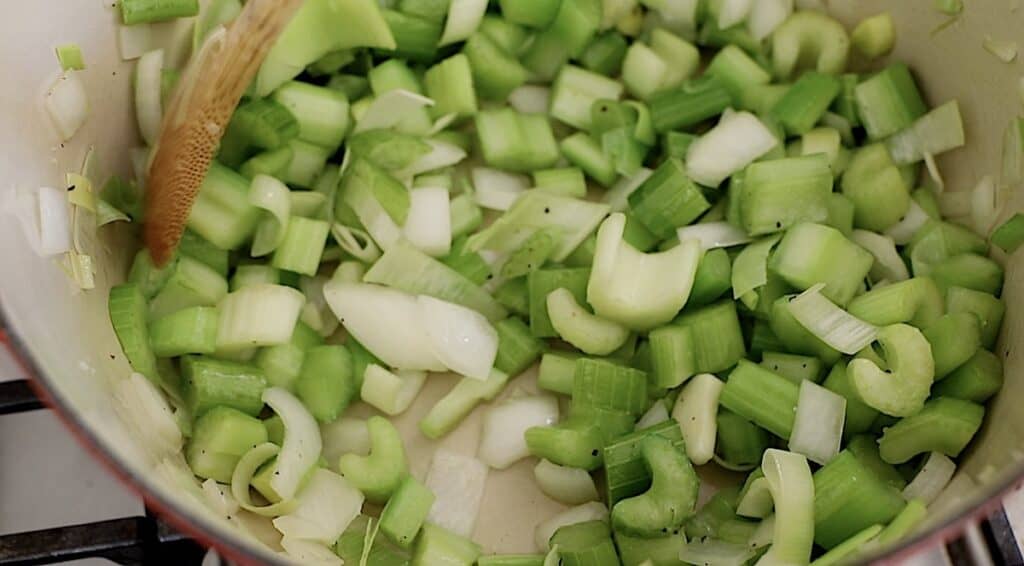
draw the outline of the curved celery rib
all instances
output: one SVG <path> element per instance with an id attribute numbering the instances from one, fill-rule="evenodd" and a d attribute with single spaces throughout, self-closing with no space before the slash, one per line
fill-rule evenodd
<path id="1" fill-rule="evenodd" d="M 607 355 L 619 348 L 629 336 L 629 330 L 621 325 L 592 314 L 578 304 L 572 293 L 563 287 L 549 293 L 546 299 L 549 317 L 554 328 L 563 339 L 589 355 Z"/>
<path id="2" fill-rule="evenodd" d="M 792 15 L 775 30 L 772 39 L 773 67 L 776 75 L 782 78 L 791 76 L 801 61 L 814 61 L 814 68 L 821 73 L 838 74 L 845 68 L 850 45 L 849 38 L 842 24 L 822 13 L 813 11 L 802 11 Z"/>
<path id="3" fill-rule="evenodd" d="M 599 427 L 588 419 L 571 416 L 566 420 L 553 427 L 532 427 L 525 432 L 525 439 L 531 454 L 563 466 L 593 470 L 601 465 L 602 459 L 603 436 Z"/>
<path id="4" fill-rule="evenodd" d="M 932 451 L 939 452 L 954 458 L 963 450 L 980 427 L 985 410 L 981 405 L 958 399 L 940 397 L 929 401 L 917 414 L 903 419 L 885 430 L 879 442 L 880 453 L 883 460 L 892 464 L 900 464 L 919 454 Z"/>
<path id="5" fill-rule="evenodd" d="M 877 339 L 885 353 L 885 369 L 879 367 L 876 362 L 862 357 L 852 360 L 848 366 L 849 376 L 857 393 L 866 404 L 888 415 L 904 417 L 912 415 L 921 410 L 928 395 L 935 376 L 935 365 L 930 344 L 923 334 L 914 327 L 902 323 L 883 328 L 879 331 Z"/>
<path id="6" fill-rule="evenodd" d="M 386 501 L 408 475 L 407 461 L 401 438 L 397 430 L 388 419 L 378 416 L 373 416 L 367 422 L 372 447 L 369 456 L 361 456 L 354 454 L 345 454 L 339 459 L 338 468 L 342 475 L 366 495 L 368 500 L 381 503 Z"/>
<path id="7" fill-rule="evenodd" d="M 627 217 L 617 212 L 603 222 L 598 232 L 596 253 L 587 290 L 587 301 L 594 307 L 596 314 L 636 330 L 646 330 L 668 322 L 679 312 L 688 299 L 698 265 L 703 253 L 697 240 L 688 240 L 665 252 L 647 254 L 640 252 L 622 240 Z"/>
<path id="8" fill-rule="evenodd" d="M 760 563 L 766 564 L 806 564 L 809 560 L 814 541 L 815 499 L 815 485 L 806 459 L 801 455 L 776 449 L 765 450 L 762 462 L 762 467 L 775 507 L 775 520 L 772 546 Z"/>
<path id="9" fill-rule="evenodd" d="M 697 477 L 690 462 L 682 452 L 675 447 L 671 441 L 656 435 L 650 435 L 641 440 L 640 451 L 651 472 L 652 480 L 650 489 L 643 494 L 620 501 L 613 507 L 611 517 L 614 528 L 628 534 L 650 536 L 676 529 L 693 514 L 699 485 Z"/>

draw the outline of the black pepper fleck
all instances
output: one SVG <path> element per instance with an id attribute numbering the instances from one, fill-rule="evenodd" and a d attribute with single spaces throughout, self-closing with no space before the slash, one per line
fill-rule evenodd
<path id="1" fill-rule="evenodd" d="M 592 456 L 595 456 L 595 458 L 598 454 L 599 453 L 597 449 L 593 449 L 595 450 L 592 450 Z"/>

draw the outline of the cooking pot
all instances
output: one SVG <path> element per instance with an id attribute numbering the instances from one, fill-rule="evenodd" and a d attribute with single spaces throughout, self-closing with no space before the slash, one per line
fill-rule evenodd
<path id="1" fill-rule="evenodd" d="M 55 261 L 37 256 L 18 223 L 6 215 L 0 225 L 0 308 L 7 344 L 31 370 L 40 393 L 84 445 L 170 522 L 240 563 L 275 562 L 276 554 L 261 541 L 273 542 L 272 534 L 252 520 L 244 533 L 206 506 L 183 459 L 155 461 L 116 409 L 111 387 L 131 374 L 108 320 L 106 301 L 109 287 L 122 281 L 136 246 L 135 227 L 121 224 L 103 228 L 96 254 L 96 289 L 79 292 Z M 112 174 L 131 175 L 131 149 L 139 145 L 131 93 L 132 61 L 122 61 L 117 48 L 117 15 L 113 0 L 38 0 L 5 3 L 0 36 L 0 198 L 19 188 L 63 187 L 65 172 L 80 170 L 87 149 L 95 149 L 94 183 Z M 969 1 L 957 22 L 936 32 L 948 18 L 933 9 L 933 0 L 831 0 L 826 8 L 850 28 L 862 18 L 888 9 L 896 22 L 899 37 L 892 58 L 909 62 L 932 106 L 956 97 L 960 101 L 968 142 L 966 147 L 944 155 L 937 161 L 948 190 L 968 190 L 983 176 L 1000 172 L 1003 130 L 1023 108 L 1019 86 L 1024 64 L 1002 62 L 982 47 L 986 38 L 1024 40 L 1024 11 L 1012 0 Z M 1024 253 L 1006 259 L 1006 317 L 997 352 L 1005 361 L 1006 383 L 990 404 L 984 426 L 962 459 L 954 480 L 935 503 L 927 521 L 913 535 L 874 556 L 888 562 L 954 537 L 1000 503 L 1000 496 L 1024 479 L 1024 336 Z M 474 538 L 489 552 L 532 552 L 533 525 L 563 508 L 540 493 L 532 478 L 532 462 L 523 461 L 507 470 L 491 472 Z M 71 41 L 80 44 L 88 67 L 81 73 L 91 108 L 87 122 L 71 141 L 59 144 L 41 108 L 42 91 L 58 67 L 52 48 Z M 434 377 L 412 408 L 396 421 L 405 436 L 413 474 L 422 479 L 434 450 L 439 447 L 473 453 L 479 428 L 469 424 L 438 443 L 420 436 L 414 424 L 451 385 L 452 377 Z M 154 40 L 166 48 L 170 65 L 187 58 L 191 37 L 190 20 L 155 25 Z M 1000 193 L 1001 220 L 1022 207 L 1022 187 L 1007 187 Z M 527 373 L 516 382 L 529 388 L 532 375 Z M 712 474 L 707 483 L 711 489 L 722 480 Z"/>

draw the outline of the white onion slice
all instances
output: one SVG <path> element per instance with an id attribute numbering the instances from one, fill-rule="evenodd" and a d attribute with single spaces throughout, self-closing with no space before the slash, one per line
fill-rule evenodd
<path id="1" fill-rule="evenodd" d="M 937 195 L 940 212 L 944 217 L 962 217 L 967 216 L 971 213 L 972 195 L 970 191 L 949 191 Z"/>
<path id="2" fill-rule="evenodd" d="M 360 513 L 364 499 L 363 494 L 349 483 L 342 475 L 320 468 L 313 471 L 309 479 L 298 495 L 295 508 L 289 513 L 273 520 L 274 526 L 287 538 L 295 538 L 319 542 L 331 546 Z"/>
<path id="3" fill-rule="evenodd" d="M 285 432 L 284 439 L 276 464 L 276 472 L 270 480 L 270 485 L 283 500 L 291 499 L 295 494 L 306 472 L 315 465 L 321 453 L 322 445 L 319 428 L 315 420 L 301 402 L 293 395 L 286 390 L 278 387 L 273 387 L 265 390 L 261 398 L 282 420 Z"/>
<path id="4" fill-rule="evenodd" d="M 845 354 L 853 355 L 868 346 L 877 337 L 877 328 L 857 318 L 840 308 L 819 292 L 825 286 L 819 283 L 790 301 L 790 309 L 793 315 L 802 326 L 831 347 Z"/>
<path id="5" fill-rule="evenodd" d="M 369 234 L 362 230 L 348 227 L 339 223 L 334 223 L 331 228 L 331 234 L 342 250 L 359 260 L 366 263 L 372 263 L 379 259 L 381 254 L 380 250 Z"/>
<path id="6" fill-rule="evenodd" d="M 622 177 L 604 194 L 603 201 L 610 205 L 612 212 L 620 212 L 625 211 L 628 207 L 628 197 L 637 189 L 653 174 L 653 170 L 643 167 L 631 176 L 626 177 Z"/>
<path id="7" fill-rule="evenodd" d="M 262 506 L 257 505 L 252 502 L 250 491 L 251 480 L 260 466 L 275 456 L 279 454 L 281 449 L 275 444 L 267 442 L 253 447 L 240 458 L 232 474 L 231 483 L 231 493 L 241 508 L 260 516 L 273 517 L 288 513 L 294 508 L 295 500 L 291 498 L 283 498 L 280 502 Z"/>
<path id="8" fill-rule="evenodd" d="M 654 403 L 642 417 L 636 423 L 634 430 L 641 430 L 669 420 L 670 416 L 667 408 L 663 402 L 659 401 Z"/>
<path id="9" fill-rule="evenodd" d="M 65 71 L 59 75 L 46 92 L 44 96 L 44 106 L 62 142 L 72 138 L 88 118 L 89 106 L 85 88 L 76 71 Z"/>
<path id="10" fill-rule="evenodd" d="M 521 113 L 530 113 L 545 114 L 548 110 L 550 103 L 550 89 L 544 86 L 532 85 L 523 85 L 513 90 L 508 97 L 509 104 L 516 110 Z"/>
<path id="11" fill-rule="evenodd" d="M 876 283 L 883 280 L 887 280 L 891 282 L 909 279 L 908 269 L 896 249 L 894 240 L 890 237 L 873 232 L 859 229 L 852 232 L 851 239 L 872 254 L 875 259 L 868 276 Z"/>
<path id="12" fill-rule="evenodd" d="M 477 457 L 492 468 L 503 469 L 530 455 L 525 439 L 525 430 L 537 426 L 550 426 L 558 421 L 559 411 L 557 399 L 549 395 L 514 398 L 493 406 L 486 411 L 483 418 L 481 438 Z"/>
<path id="13" fill-rule="evenodd" d="M 477 167 L 472 169 L 471 175 L 477 204 L 488 209 L 505 211 L 512 207 L 514 203 L 530 186 L 530 180 L 524 176 L 484 167 Z"/>
<path id="14" fill-rule="evenodd" d="M 461 536 L 468 537 L 472 534 L 480 508 L 488 472 L 487 466 L 480 460 L 444 449 L 440 449 L 435 452 L 424 483 L 436 495 L 427 517 L 429 522 L 447 529 Z"/>
<path id="15" fill-rule="evenodd" d="M 705 373 L 696 376 L 681 390 L 671 415 L 679 424 L 685 443 L 687 455 L 694 465 L 701 466 L 713 458 L 717 429 L 718 400 L 724 383 L 711 374 Z"/>
<path id="16" fill-rule="evenodd" d="M 934 501 L 951 480 L 956 470 L 956 465 L 950 458 L 938 452 L 931 452 L 921 469 L 914 478 L 904 489 L 902 493 L 905 499 L 921 499 L 926 505 Z"/>
<path id="17" fill-rule="evenodd" d="M 726 29 L 742 22 L 747 19 L 752 9 L 752 5 L 758 2 L 754 0 L 721 0 L 719 10 L 719 18 L 718 25 L 720 29 Z"/>
<path id="18" fill-rule="evenodd" d="M 919 229 L 927 223 L 930 217 L 912 198 L 909 207 L 905 216 L 896 224 L 885 230 L 884 234 L 892 238 L 896 245 L 904 245 L 910 242 Z"/>
<path id="19" fill-rule="evenodd" d="M 403 235 L 408 242 L 428 255 L 438 257 L 447 255 L 451 248 L 452 237 L 450 211 L 450 193 L 444 187 L 423 187 L 410 190 L 410 203 L 406 222 L 403 228 Z"/>
<path id="20" fill-rule="evenodd" d="M 996 185 L 992 176 L 985 176 L 978 183 L 971 192 L 971 201 L 970 214 L 973 230 L 983 237 L 987 238 L 993 226 L 998 215 L 996 203 Z"/>
<path id="21" fill-rule="evenodd" d="M 67 252 L 71 249 L 72 243 L 70 208 L 65 192 L 51 187 L 40 187 L 37 192 L 38 212 L 38 234 L 39 254 L 46 256 L 56 255 Z"/>
<path id="22" fill-rule="evenodd" d="M 609 515 L 608 509 L 601 501 L 592 501 L 566 510 L 536 525 L 534 535 L 535 544 L 544 553 L 550 550 L 549 541 L 554 532 L 564 526 L 595 520 L 607 520 Z"/>
<path id="23" fill-rule="evenodd" d="M 778 145 L 779 141 L 774 135 L 753 113 L 740 111 L 728 115 L 724 114 L 717 125 L 691 144 L 687 151 L 686 161 L 688 173 L 694 181 L 708 187 L 716 187 L 732 174 L 748 165 Z"/>
<path id="24" fill-rule="evenodd" d="M 789 447 L 791 451 L 805 455 L 812 461 L 821 465 L 827 464 L 839 451 L 845 419 L 846 402 L 845 398 L 809 380 L 803 380 L 800 384 L 798 400 L 793 428 L 789 441 Z"/>
<path id="25" fill-rule="evenodd" d="M 534 468 L 534 477 L 541 491 L 550 497 L 560 502 L 572 505 L 576 505 L 591 501 L 599 501 L 599 496 L 593 478 L 588 472 L 582 469 L 557 465 L 543 458 Z"/>
<path id="26" fill-rule="evenodd" d="M 760 41 L 771 35 L 774 30 L 789 17 L 793 10 L 793 0 L 755 0 L 747 20 L 747 27 L 750 33 L 755 39 Z"/>
<path id="27" fill-rule="evenodd" d="M 274 251 L 283 241 L 287 229 L 291 211 L 291 204 L 290 191 L 286 185 L 272 176 L 260 174 L 255 176 L 251 181 L 248 199 L 250 204 L 266 211 L 270 215 L 264 217 L 258 225 L 253 238 L 251 253 L 252 257 L 261 257 Z"/>
<path id="28" fill-rule="evenodd" d="M 123 25 L 118 27 L 118 46 L 122 59 L 128 60 L 136 59 L 152 49 L 154 41 L 152 36 L 153 34 L 151 25 L 147 24 L 138 24 L 129 26 Z"/>
<path id="29" fill-rule="evenodd" d="M 487 8 L 488 0 L 451 0 L 444 29 L 438 45 L 442 46 L 465 40 L 473 34 L 481 23 Z"/>
<path id="30" fill-rule="evenodd" d="M 432 148 L 426 153 L 404 168 L 393 173 L 395 177 L 401 179 L 409 179 L 419 174 L 427 172 L 457 164 L 468 156 L 465 150 L 450 143 L 429 139 L 425 142 Z"/>
<path id="31" fill-rule="evenodd" d="M 424 96 L 402 89 L 394 89 L 379 96 L 371 102 L 357 122 L 353 134 L 372 129 L 385 128 L 391 128 L 410 116 L 415 115 L 417 110 L 434 105 L 434 101 Z"/>
<path id="32" fill-rule="evenodd" d="M 155 146 L 160 133 L 162 114 L 161 92 L 162 72 L 164 65 L 164 49 L 155 49 L 144 54 L 137 62 L 134 80 L 135 110 L 139 128 L 142 137 L 149 146 Z"/>
<path id="33" fill-rule="evenodd" d="M 366 420 L 349 417 L 342 417 L 335 421 L 321 426 L 321 435 L 323 444 L 322 455 L 328 463 L 334 466 L 343 454 L 351 453 L 362 456 L 368 455 L 372 449 Z"/>
<path id="34" fill-rule="evenodd" d="M 480 380 L 486 380 L 495 361 L 498 345 L 498 336 L 496 331 L 484 315 L 472 309 L 425 295 L 417 297 L 420 315 L 420 326 L 426 329 L 430 347 L 437 359 L 451 370 L 464 376 Z"/>
<path id="35" fill-rule="evenodd" d="M 711 222 L 681 227 L 676 231 L 680 241 L 688 239 L 695 239 L 699 241 L 703 249 L 708 250 L 718 248 L 730 247 L 751 242 L 753 238 L 746 234 L 743 230 L 725 221 L 721 222 Z"/>

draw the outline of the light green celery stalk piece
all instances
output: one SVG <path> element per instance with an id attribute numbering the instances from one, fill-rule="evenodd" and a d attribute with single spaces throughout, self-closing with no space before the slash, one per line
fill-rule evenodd
<path id="1" fill-rule="evenodd" d="M 857 393 L 866 404 L 888 415 L 900 417 L 910 416 L 920 411 L 929 394 L 935 373 L 935 368 L 930 345 L 920 330 L 905 324 L 894 324 L 883 328 L 878 332 L 877 341 L 881 343 L 886 358 L 875 355 L 870 346 L 861 353 L 876 358 L 858 357 L 850 362 L 847 371 Z M 880 361 L 885 367 L 878 367 Z"/>
<path id="2" fill-rule="evenodd" d="M 549 317 L 554 328 L 562 338 L 585 353 L 599 356 L 608 355 L 620 347 L 629 336 L 629 331 L 626 327 L 592 314 L 578 304 L 572 293 L 563 287 L 548 293 L 546 300 Z"/>
<path id="3" fill-rule="evenodd" d="M 698 265 L 703 255 L 702 247 L 697 240 L 686 240 L 668 251 L 647 254 L 639 251 L 623 240 L 626 218 L 623 213 L 614 213 L 605 220 L 598 231 L 595 256 L 587 290 L 587 301 L 602 318 L 614 321 L 634 330 L 647 330 L 666 323 L 674 317 L 688 300 Z"/>
<path id="4" fill-rule="evenodd" d="M 640 444 L 640 451 L 644 460 L 651 471 L 652 480 L 650 488 L 642 494 L 616 502 L 612 510 L 611 520 L 616 530 L 629 534 L 649 537 L 677 529 L 687 519 L 693 515 L 696 502 L 699 482 L 692 465 L 683 453 L 668 439 L 653 434 L 644 438 Z"/>
<path id="5" fill-rule="evenodd" d="M 767 449 L 762 460 L 762 469 L 767 480 L 775 507 L 775 516 L 773 542 L 767 553 L 758 561 L 758 565 L 765 566 L 795 564 L 807 564 L 810 559 L 814 535 L 814 482 L 805 456 L 776 449 Z"/>
<path id="6" fill-rule="evenodd" d="M 800 11 L 793 14 L 776 29 L 772 37 L 772 60 L 775 76 L 785 79 L 793 75 L 801 61 L 813 61 L 815 70 L 828 74 L 839 74 L 845 69 L 850 46 L 850 39 L 841 23 L 821 12 L 813 11 Z"/>
<path id="7" fill-rule="evenodd" d="M 781 234 L 776 234 L 762 239 L 745 247 L 736 258 L 734 262 L 731 276 L 734 299 L 740 299 L 749 309 L 757 308 L 758 296 L 755 290 L 767 284 L 767 265 L 768 257 L 772 249 L 781 238 Z"/>

